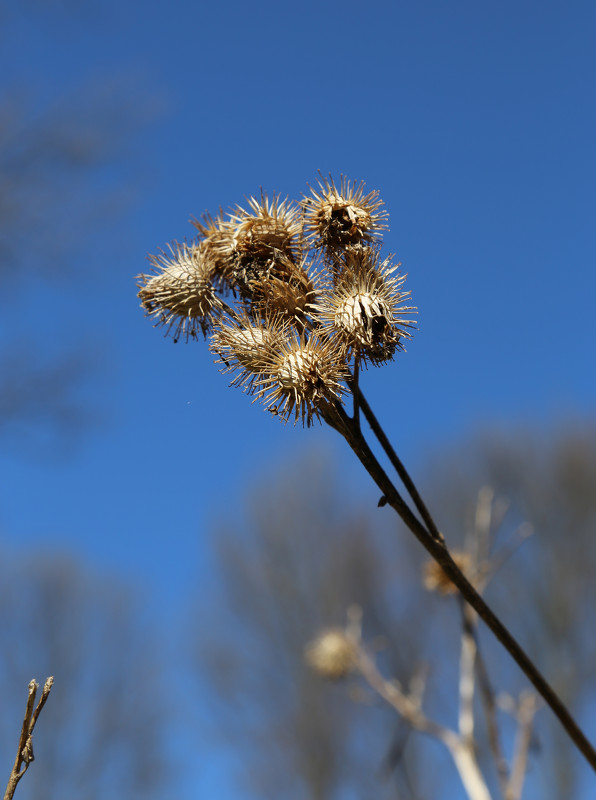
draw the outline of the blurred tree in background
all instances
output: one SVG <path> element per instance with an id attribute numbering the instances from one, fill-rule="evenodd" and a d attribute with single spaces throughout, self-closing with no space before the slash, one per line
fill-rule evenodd
<path id="1" fill-rule="evenodd" d="M 121 74 L 90 77 L 73 73 L 71 85 L 63 87 L 45 83 L 45 76 L 27 73 L 26 64 L 14 59 L 8 45 L 24 24 L 30 25 L 32 47 L 36 36 L 51 38 L 62 22 L 88 24 L 98 9 L 91 3 L 78 4 L 74 15 L 72 3 L 41 0 L 2 8 L 0 15 L 0 328 L 3 343 L 0 348 L 0 436 L 5 446 L 22 456 L 56 454 L 100 416 L 85 397 L 83 401 L 79 391 L 98 365 L 98 344 L 84 327 L 62 330 L 65 321 L 52 312 L 61 308 L 55 295 L 91 281 L 97 266 L 92 257 L 99 247 L 115 247 L 115 222 L 130 208 L 140 167 L 129 146 L 143 126 L 156 114 L 157 100 L 134 85 L 133 75 Z M 45 296 L 48 314 L 41 320 L 29 314 L 32 297 Z M 54 349 L 47 349 L 51 337 Z"/>
<path id="2" fill-rule="evenodd" d="M 164 786 L 172 786 L 165 744 L 168 712 L 163 686 L 163 667 L 156 631 L 142 624 L 142 615 L 132 591 L 116 580 L 91 573 L 78 562 L 64 555 L 12 556 L 3 553 L 3 578 L 0 590 L 0 624 L 3 634 L 0 655 L 0 683 L 2 690 L 0 721 L 0 748 L 6 780 L 14 757 L 29 679 L 55 675 L 56 681 L 34 734 L 35 761 L 17 787 L 16 797 L 53 799 L 155 798 L 164 796 Z"/>
<path id="3" fill-rule="evenodd" d="M 33 39 L 47 25 L 47 37 L 71 15 L 75 4 L 39 1 L 1 8 L 0 17 L 0 302 L 2 342 L 0 353 L 0 444 L 20 457 L 57 457 L 67 441 L 75 442 L 98 413 L 79 393 L 86 380 L 97 368 L 97 349 L 87 330 L 47 330 L 59 320 L 51 313 L 56 295 L 93 280 L 95 240 L 99 233 L 105 247 L 114 246 L 114 224 L 131 205 L 135 164 L 128 151 L 132 139 L 155 112 L 155 105 L 145 92 L 131 93 L 132 83 L 124 74 L 96 78 L 74 75 L 72 88 L 44 84 L 44 74 L 35 78 L 10 56 L 7 45 L 17 26 L 30 23 Z M 0 625 L 3 634 L 0 650 L 0 750 L 5 781 L 16 752 L 28 681 L 55 675 L 55 684 L 34 736 L 35 763 L 17 787 L 18 798 L 94 799 L 163 797 L 167 768 L 165 729 L 168 717 L 160 657 L 153 631 L 146 626 L 132 590 L 111 577 L 94 575 L 80 562 L 61 554 L 4 553 L 0 601 Z M 41 320 L 29 318 L 30 298 L 41 293 L 47 297 L 48 314 Z M 82 22 L 95 13 L 93 4 L 76 4 Z M 59 345 L 48 351 L 48 334 Z"/>
<path id="4" fill-rule="evenodd" d="M 314 451 L 310 456 L 279 468 L 247 497 L 245 514 L 217 531 L 216 541 L 228 615 L 214 620 L 212 641 L 201 640 L 199 663 L 217 692 L 216 708 L 223 738 L 231 743 L 240 762 L 245 783 L 255 797 L 318 798 L 362 797 L 451 798 L 462 795 L 455 770 L 436 741 L 415 732 L 355 677 L 331 686 L 309 670 L 304 661 L 304 647 L 323 629 L 345 625 L 347 608 L 357 603 L 363 614 L 363 640 L 372 648 L 381 672 L 405 686 L 425 676 L 424 708 L 428 716 L 450 727 L 457 723 L 461 618 L 458 600 L 429 593 L 422 585 L 424 555 L 384 510 L 357 508 L 329 461 Z M 451 548 L 475 548 L 473 535 L 486 521 L 496 572 L 486 591 L 487 599 L 534 656 L 589 732 L 593 729 L 593 693 L 596 686 L 596 636 L 590 616 L 595 603 L 593 532 L 596 528 L 596 430 L 577 428 L 562 431 L 551 441 L 528 432 L 480 439 L 461 451 L 434 458 L 424 492 Z M 529 772 L 537 777 L 541 798 L 575 797 L 583 764 L 549 712 L 541 709 L 530 743 Z M 497 703 L 510 704 L 528 685 L 508 656 L 481 628 L 479 645 Z M 495 797 L 501 796 L 482 713 L 475 733 L 479 759 Z M 505 755 L 510 758 L 516 726 L 511 714 L 498 711 L 496 716 Z M 479 520 L 483 506 L 490 509 L 490 518 Z M 524 542 L 530 524 L 535 534 Z"/>

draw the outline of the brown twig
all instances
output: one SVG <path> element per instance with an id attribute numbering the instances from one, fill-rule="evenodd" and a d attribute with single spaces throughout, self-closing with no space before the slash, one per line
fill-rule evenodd
<path id="1" fill-rule="evenodd" d="M 383 430 L 360 388 L 356 385 L 356 393 L 358 397 L 359 403 L 370 426 L 409 494 L 428 530 L 437 541 L 443 542 L 443 538 L 407 470 L 398 456 Z"/>
<path id="2" fill-rule="evenodd" d="M 45 683 L 37 707 L 35 702 L 38 684 L 34 679 L 29 684 L 25 714 L 21 730 L 16 758 L 11 773 L 4 796 L 4 800 L 12 800 L 18 783 L 27 770 L 30 764 L 34 759 L 32 743 L 32 735 L 38 718 L 47 700 L 53 684 L 53 677 L 48 677 Z"/>

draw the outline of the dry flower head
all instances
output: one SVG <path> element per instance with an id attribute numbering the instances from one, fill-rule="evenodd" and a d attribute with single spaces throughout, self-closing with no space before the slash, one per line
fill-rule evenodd
<path id="1" fill-rule="evenodd" d="M 387 213 L 381 210 L 383 205 L 376 190 L 365 194 L 363 181 L 357 186 L 356 182 L 350 183 L 345 176 L 341 177 L 339 190 L 331 177 L 325 178 L 320 174 L 318 188 L 311 188 L 311 196 L 303 199 L 306 235 L 311 239 L 316 247 L 322 247 L 333 250 L 346 246 L 372 242 L 378 238 L 382 230 L 386 229 Z"/>
<path id="2" fill-rule="evenodd" d="M 155 272 L 151 275 L 139 275 L 139 284 L 140 290 L 138 294 L 147 313 L 154 320 L 156 325 L 164 326 L 176 342 L 180 337 L 189 338 L 196 338 L 199 329 L 204 337 L 210 329 L 215 317 L 221 309 L 221 302 L 216 293 L 210 269 L 198 248 L 187 244 L 174 242 L 169 246 L 170 254 L 164 251 L 149 257 Z"/>
<path id="3" fill-rule="evenodd" d="M 263 192 L 228 212 L 193 220 L 198 236 L 191 243 L 171 243 L 169 250 L 150 257 L 155 274 L 140 276 L 139 297 L 147 315 L 176 339 L 211 334 L 210 347 L 225 373 L 231 374 L 231 384 L 240 387 L 281 420 L 310 425 L 317 419 L 337 424 L 338 407 L 353 388 L 353 371 L 361 364 L 379 366 L 393 358 L 411 333 L 413 308 L 404 304 L 410 293 L 403 290 L 404 277 L 398 273 L 399 265 L 380 255 L 381 232 L 386 228 L 387 216 L 377 192 L 366 192 L 363 183 L 355 184 L 342 177 L 338 188 L 333 179 L 320 177 L 319 186 L 298 204 Z"/>

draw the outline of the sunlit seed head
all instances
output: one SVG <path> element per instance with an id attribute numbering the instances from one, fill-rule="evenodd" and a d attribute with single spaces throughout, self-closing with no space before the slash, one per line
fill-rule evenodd
<path id="1" fill-rule="evenodd" d="M 278 379 L 282 390 L 289 392 L 294 391 L 301 393 L 306 393 L 309 389 L 309 383 L 316 374 L 319 366 L 317 357 L 314 353 L 304 350 L 300 350 L 286 355 L 279 367 L 278 374 Z"/>
<path id="2" fill-rule="evenodd" d="M 268 348 L 275 346 L 276 339 L 279 335 L 275 330 L 254 324 L 245 319 L 244 324 L 231 327 L 223 326 L 213 333 L 211 348 L 220 357 L 220 361 L 226 365 L 225 371 L 230 371 L 239 367 L 251 373 L 259 373 Z"/>
<path id="3" fill-rule="evenodd" d="M 343 302 L 338 302 L 335 318 L 335 326 L 353 336 L 363 345 L 371 344 L 374 338 L 382 335 L 391 318 L 391 308 L 389 303 L 381 297 L 368 293 L 357 293 L 344 297 Z"/>
<path id="4" fill-rule="evenodd" d="M 259 318 L 245 313 L 236 317 L 222 316 L 210 340 L 210 349 L 216 355 L 224 373 L 234 373 L 230 385 L 242 388 L 247 394 L 262 393 L 263 384 L 270 372 L 270 365 L 276 354 L 284 347 L 289 335 L 290 328 L 277 314 Z"/>
<path id="5" fill-rule="evenodd" d="M 234 248 L 241 265 L 252 260 L 266 260 L 277 254 L 282 254 L 292 258 L 295 251 L 296 238 L 300 230 L 298 208 L 287 200 L 281 200 L 276 194 L 270 199 L 262 191 L 260 199 L 252 197 L 248 199 L 248 210 L 238 206 L 232 215 L 230 222 Z"/>
<path id="6" fill-rule="evenodd" d="M 391 359 L 398 349 L 403 349 L 403 340 L 410 337 L 408 329 L 414 325 L 410 317 L 416 309 L 402 304 L 411 293 L 401 291 L 405 277 L 395 274 L 397 266 L 392 266 L 389 258 L 381 263 L 377 249 L 362 248 L 335 262 L 337 268 L 333 275 L 333 281 L 329 283 L 316 305 L 317 317 L 328 335 L 337 337 L 350 354 L 359 361 L 379 365 Z"/>
<path id="7" fill-rule="evenodd" d="M 247 292 L 247 298 L 254 309 L 260 313 L 272 314 L 279 314 L 292 324 L 299 326 L 304 324 L 306 317 L 314 303 L 316 295 L 316 273 L 311 277 L 308 270 L 309 264 L 303 258 L 298 265 L 283 256 L 271 262 L 268 269 L 260 274 L 248 277 L 246 282 Z"/>
<path id="8" fill-rule="evenodd" d="M 355 669 L 357 657 L 357 644 L 342 629 L 330 629 L 308 644 L 305 649 L 305 662 L 318 674 L 325 679 L 336 681 L 346 677 Z"/>
<path id="9" fill-rule="evenodd" d="M 315 246 L 331 251 L 337 251 L 346 246 L 369 242 L 379 238 L 386 225 L 388 214 L 382 210 L 383 204 L 375 190 L 365 195 L 364 183 L 349 182 L 343 175 L 338 190 L 332 177 L 326 178 L 320 175 L 319 186 L 315 189 L 311 189 L 311 196 L 305 197 L 303 201 L 304 225 L 305 233 Z"/>
<path id="10" fill-rule="evenodd" d="M 343 353 L 337 344 L 327 339 L 312 335 L 308 338 L 295 332 L 290 333 L 282 345 L 270 350 L 266 361 L 263 365 L 263 378 L 255 384 L 256 392 L 270 411 L 286 422 L 293 417 L 295 423 L 299 421 L 308 426 L 316 419 L 320 418 L 322 408 L 341 399 L 346 389 L 342 384 L 349 376 Z"/>
<path id="11" fill-rule="evenodd" d="M 166 328 L 166 334 L 172 335 L 175 341 L 182 337 L 186 339 L 197 336 L 199 330 L 205 336 L 211 327 L 213 320 L 221 310 L 221 302 L 215 292 L 208 267 L 196 248 L 185 243 L 174 243 L 169 246 L 170 253 L 163 252 L 149 257 L 155 271 L 154 275 L 140 275 L 138 295 L 144 308 L 155 324 Z"/>

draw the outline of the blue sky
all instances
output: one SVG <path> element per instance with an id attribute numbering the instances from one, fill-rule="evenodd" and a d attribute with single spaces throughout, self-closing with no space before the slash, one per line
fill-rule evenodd
<path id="1" fill-rule="evenodd" d="M 15 79 L 33 88 L 33 103 L 41 106 L 69 98 L 89 81 L 111 80 L 125 107 L 158 107 L 159 113 L 141 126 L 119 166 L 107 166 L 77 188 L 76 205 L 91 205 L 106 184 L 116 186 L 134 163 L 134 198 L 123 220 L 98 224 L 66 280 L 32 285 L 5 317 L 4 337 L 32 333 L 43 350 L 87 341 L 100 355 L 100 367 L 83 391 L 102 419 L 67 456 L 37 460 L 3 453 L 0 522 L 6 541 L 16 548 L 64 546 L 96 564 L 150 586 L 174 608 L 210 572 L 209 521 L 236 500 L 241 487 L 273 461 L 316 440 L 337 448 L 351 481 L 360 473 L 329 431 L 285 428 L 226 384 L 202 344 L 175 345 L 151 327 L 138 307 L 134 276 L 147 269 L 145 254 L 193 233 L 188 217 L 237 203 L 260 188 L 298 198 L 318 172 L 344 174 L 379 190 L 391 217 L 385 247 L 402 261 L 419 315 L 419 330 L 398 362 L 365 375 L 364 389 L 406 462 L 420 470 L 428 453 L 488 425 L 549 427 L 574 415 L 593 417 L 596 388 L 594 352 L 596 277 L 595 263 L 596 107 L 594 102 L 596 6 L 590 2 L 368 2 L 240 2 L 200 3 L 133 0 L 60 10 L 31 9 L 8 22 L 10 33 L 1 61 Z"/>

